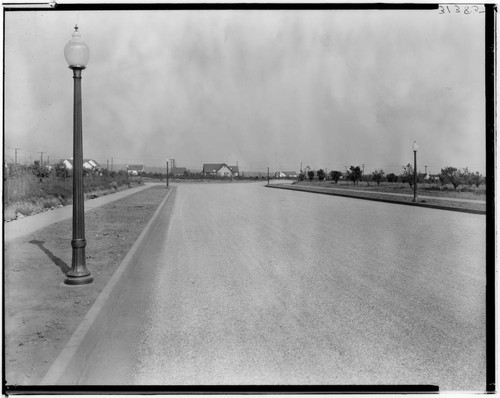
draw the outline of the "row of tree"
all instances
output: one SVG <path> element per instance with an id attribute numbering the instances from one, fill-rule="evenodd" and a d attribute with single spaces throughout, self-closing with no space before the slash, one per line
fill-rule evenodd
<path id="1" fill-rule="evenodd" d="M 392 183 L 397 182 L 408 183 L 410 187 L 413 187 L 415 176 L 413 168 L 410 164 L 403 166 L 403 171 L 399 176 L 393 173 L 385 174 L 384 170 L 380 169 L 374 171 L 369 175 L 363 175 L 360 166 L 352 166 L 344 173 L 337 170 L 331 171 L 328 175 L 322 168 L 316 171 L 312 170 L 298 174 L 301 182 L 307 178 L 312 182 L 316 176 L 320 182 L 329 179 L 336 183 L 341 179 L 345 180 L 352 181 L 354 185 L 359 184 L 359 181 L 371 181 L 376 182 L 378 186 L 385 181 Z M 485 178 L 477 172 L 470 172 L 467 168 L 459 169 L 449 166 L 442 169 L 440 173 L 433 179 L 426 174 L 422 173 L 417 173 L 417 183 L 430 182 L 437 182 L 443 185 L 452 184 L 455 190 L 461 185 L 474 186 L 478 187 L 485 182 Z"/>

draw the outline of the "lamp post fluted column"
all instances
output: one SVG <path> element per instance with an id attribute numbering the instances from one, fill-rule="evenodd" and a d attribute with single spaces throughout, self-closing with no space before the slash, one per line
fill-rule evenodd
<path id="1" fill-rule="evenodd" d="M 417 153 L 418 147 L 416 143 L 416 141 L 415 140 L 413 145 L 414 159 L 414 191 L 413 202 L 417 203 L 416 202 L 418 201 L 417 194 Z"/>
<path id="2" fill-rule="evenodd" d="M 169 184 L 169 159 L 167 159 L 166 164 L 167 170 L 166 183 L 166 187 L 168 190 Z"/>
<path id="3" fill-rule="evenodd" d="M 86 260 L 85 251 L 86 243 L 85 234 L 84 211 L 83 172 L 82 118 L 82 101 L 81 84 L 82 72 L 88 60 L 88 47 L 82 42 L 76 26 L 73 35 L 73 39 L 65 46 L 65 55 L 69 65 L 73 72 L 74 86 L 73 123 L 73 217 L 72 238 L 71 242 L 72 250 L 72 263 L 71 270 L 66 273 L 67 278 L 64 283 L 70 285 L 79 285 L 91 283 L 93 281 L 93 277 L 86 267 Z"/>

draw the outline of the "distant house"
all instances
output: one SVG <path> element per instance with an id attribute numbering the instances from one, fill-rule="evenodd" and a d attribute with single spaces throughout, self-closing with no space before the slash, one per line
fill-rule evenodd
<path id="1" fill-rule="evenodd" d="M 424 178 L 425 181 L 432 182 L 439 182 L 440 180 L 440 175 L 438 174 L 426 174 Z"/>
<path id="2" fill-rule="evenodd" d="M 275 177 L 278 178 L 297 178 L 298 175 L 297 172 L 291 171 L 277 171 L 279 172 L 275 172 Z"/>
<path id="3" fill-rule="evenodd" d="M 233 166 L 231 167 L 224 163 L 217 163 L 213 164 L 212 163 L 208 164 L 203 164 L 203 169 L 202 173 L 205 175 L 208 175 L 224 177 L 231 177 L 235 176 L 235 172 L 237 173 L 236 176 L 237 176 L 239 172 L 237 166 Z M 233 169 L 235 170 L 233 173 Z"/>
<path id="4" fill-rule="evenodd" d="M 83 159 L 83 166 L 84 170 L 97 172 L 101 171 L 101 167 L 98 162 L 92 159 Z M 63 159 L 58 162 L 62 164 L 69 170 L 73 170 L 73 158 L 68 158 L 70 159 Z"/>
<path id="5" fill-rule="evenodd" d="M 238 177 L 239 175 L 239 166 L 228 166 L 231 171 L 232 171 L 233 175 L 233 177 Z"/>
<path id="6" fill-rule="evenodd" d="M 83 168 L 89 170 L 100 170 L 101 168 L 101 166 L 95 161 L 91 159 L 84 159 Z"/>
<path id="7" fill-rule="evenodd" d="M 169 173 L 169 174 L 173 176 L 183 176 L 187 174 L 188 172 L 186 168 L 184 167 L 173 167 Z"/>
<path id="8" fill-rule="evenodd" d="M 142 173 L 144 173 L 144 166 L 142 165 L 128 165 L 127 168 L 128 174 L 134 176 L 136 176 Z"/>

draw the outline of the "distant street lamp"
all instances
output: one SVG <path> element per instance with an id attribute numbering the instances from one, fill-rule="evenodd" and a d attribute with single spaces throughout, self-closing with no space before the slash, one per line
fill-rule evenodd
<path id="1" fill-rule="evenodd" d="M 267 167 L 267 184 L 268 186 L 270 181 L 269 168 L 269 164 Z"/>
<path id="2" fill-rule="evenodd" d="M 169 185 L 169 159 L 167 159 L 166 162 L 167 171 L 166 184 L 166 189 L 168 189 Z"/>
<path id="3" fill-rule="evenodd" d="M 415 140 L 413 145 L 414 159 L 414 193 L 413 202 L 417 202 L 417 154 L 418 146 L 416 143 L 416 141 Z"/>
<path id="4" fill-rule="evenodd" d="M 75 30 L 72 35 L 72 39 L 66 45 L 64 49 L 64 54 L 70 69 L 73 69 L 74 90 L 73 144 L 73 231 L 71 244 L 72 246 L 72 265 L 71 270 L 66 273 L 67 278 L 64 283 L 70 285 L 77 285 L 88 284 L 93 281 L 93 277 L 86 267 L 85 246 L 86 248 L 84 217 L 83 169 L 82 123 L 82 113 L 81 78 L 82 72 L 89 60 L 89 47 L 82 41 L 76 25 Z"/>

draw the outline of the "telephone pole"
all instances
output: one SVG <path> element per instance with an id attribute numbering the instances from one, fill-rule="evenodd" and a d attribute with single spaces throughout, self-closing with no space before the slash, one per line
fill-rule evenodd
<path id="1" fill-rule="evenodd" d="M 15 164 L 17 164 L 17 151 L 21 148 L 15 148 Z"/>
<path id="2" fill-rule="evenodd" d="M 45 152 L 40 152 L 41 156 L 40 161 L 40 166 L 44 165 L 43 164 L 43 153 Z"/>

